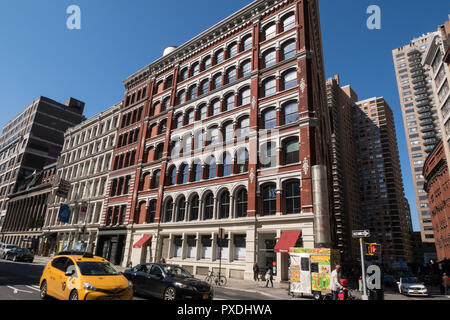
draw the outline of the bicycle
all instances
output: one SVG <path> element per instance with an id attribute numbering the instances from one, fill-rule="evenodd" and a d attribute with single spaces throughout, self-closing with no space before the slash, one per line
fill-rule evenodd
<path id="1" fill-rule="evenodd" d="M 214 282 L 216 286 L 226 286 L 227 282 L 227 278 L 224 276 L 223 275 L 217 276 L 212 272 L 214 271 L 210 271 L 206 277 L 205 276 L 205 281 L 209 283 L 210 285 Z"/>

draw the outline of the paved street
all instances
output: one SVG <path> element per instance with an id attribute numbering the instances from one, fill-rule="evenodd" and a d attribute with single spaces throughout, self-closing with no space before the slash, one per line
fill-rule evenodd
<path id="1" fill-rule="evenodd" d="M 44 262 L 37 261 L 33 264 L 25 263 L 15 263 L 10 261 L 0 260 L 0 300 L 39 300 L 39 282 L 41 274 L 45 266 Z M 235 290 L 224 288 L 217 288 L 215 291 L 215 300 L 274 300 L 274 298 L 260 293 Z M 142 300 L 145 298 L 139 297 L 135 297 L 135 300 Z"/>

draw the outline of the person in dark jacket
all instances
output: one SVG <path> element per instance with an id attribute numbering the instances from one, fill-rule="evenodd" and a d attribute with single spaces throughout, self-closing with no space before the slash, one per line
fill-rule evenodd
<path id="1" fill-rule="evenodd" d="M 254 281 L 258 281 L 259 279 L 259 268 L 257 263 L 255 262 L 253 266 L 254 277 Z"/>
<path id="2" fill-rule="evenodd" d="M 266 277 L 266 288 L 267 288 L 269 284 L 269 280 L 273 289 L 274 286 L 273 285 L 273 268 L 271 267 L 270 266 L 267 270 L 265 277 Z"/>

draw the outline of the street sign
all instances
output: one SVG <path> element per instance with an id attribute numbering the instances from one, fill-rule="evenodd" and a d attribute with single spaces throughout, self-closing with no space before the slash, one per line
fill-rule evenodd
<path id="1" fill-rule="evenodd" d="M 353 231 L 353 238 L 366 238 L 370 237 L 370 231 L 368 230 L 361 230 L 359 231 Z"/>
<path id="2" fill-rule="evenodd" d="M 86 216 L 88 207 L 88 203 L 87 202 L 83 202 L 80 207 L 79 221 L 83 221 L 83 223 L 86 219 Z"/>

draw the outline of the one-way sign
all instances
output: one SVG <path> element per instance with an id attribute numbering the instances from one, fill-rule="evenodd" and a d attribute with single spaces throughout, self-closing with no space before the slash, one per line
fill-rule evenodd
<path id="1" fill-rule="evenodd" d="M 358 231 L 353 231 L 353 238 L 366 238 L 370 237 L 370 231 L 368 230 L 360 230 Z"/>

